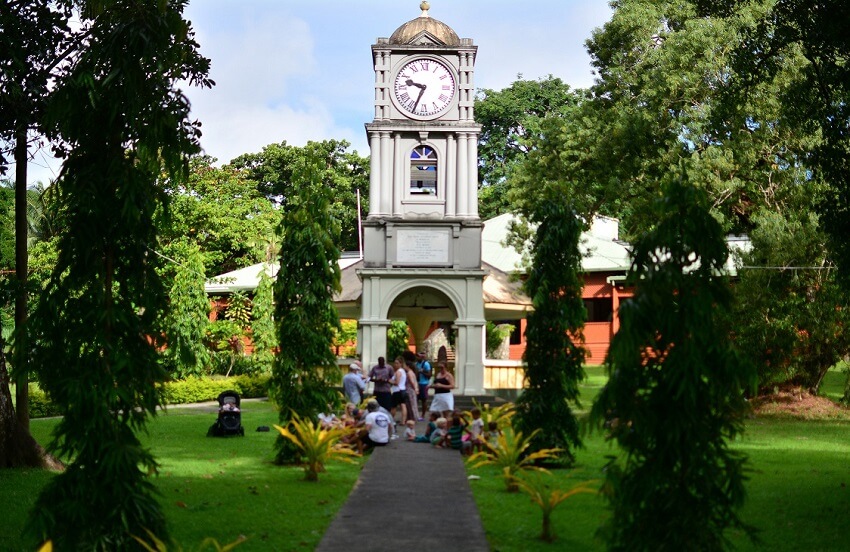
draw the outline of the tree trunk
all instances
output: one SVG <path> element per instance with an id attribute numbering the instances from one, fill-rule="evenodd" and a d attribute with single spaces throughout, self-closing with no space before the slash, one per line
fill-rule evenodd
<path id="1" fill-rule="evenodd" d="M 27 307 L 28 256 L 27 245 L 28 234 L 27 213 L 27 157 L 26 126 L 20 127 L 16 130 L 15 158 L 16 164 L 15 215 L 16 279 L 15 322 L 16 334 L 13 357 L 16 376 L 16 389 L 17 421 L 23 432 L 29 434 L 29 428 L 28 366 L 27 360 L 28 356 Z"/>
<path id="2" fill-rule="evenodd" d="M 27 467 L 35 467 L 58 470 L 62 469 L 62 463 L 46 453 L 44 449 L 36 442 L 26 429 L 22 428 L 16 419 L 9 384 L 9 377 L 6 365 L 5 356 L 2 349 L 2 341 L 0 341 L 0 468 Z"/>

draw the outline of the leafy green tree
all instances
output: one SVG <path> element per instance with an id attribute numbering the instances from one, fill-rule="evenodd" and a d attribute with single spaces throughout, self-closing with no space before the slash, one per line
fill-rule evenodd
<path id="1" fill-rule="evenodd" d="M 163 352 L 163 356 L 170 373 L 180 379 L 192 375 L 202 375 L 210 361 L 209 352 L 204 342 L 209 321 L 210 304 L 204 289 L 206 278 L 199 248 L 194 246 L 186 246 L 186 252 L 180 257 L 185 260 L 177 268 L 170 290 L 169 297 L 170 304 L 165 319 L 166 347 Z"/>
<path id="2" fill-rule="evenodd" d="M 62 3 L 36 0 L 30 2 L 8 2 L 0 12 L 0 27 L 3 31 L 0 37 L 0 176 L 7 171 L 7 156 L 10 149 L 16 165 L 15 176 L 15 271 L 15 318 L 14 359 L 17 407 L 16 417 L 24 435 L 29 431 L 28 395 L 30 342 L 27 324 L 28 307 L 27 284 L 27 173 L 28 133 L 41 122 L 48 94 L 48 84 L 56 68 L 70 52 L 69 39 L 68 10 Z M 0 435 L 0 447 L 24 446 L 23 442 L 11 440 Z M 0 417 L 9 417 L 14 411 L 0 411 Z"/>
<path id="3" fill-rule="evenodd" d="M 402 320 L 392 320 L 387 330 L 387 358 L 390 362 L 397 357 L 402 356 L 404 352 L 409 351 L 410 331 L 407 322 Z"/>
<path id="4" fill-rule="evenodd" d="M 753 249 L 743 254 L 743 268 L 733 289 L 736 301 L 732 315 L 738 346 L 758 365 L 760 386 L 768 388 L 783 382 L 792 382 L 816 394 L 826 372 L 850 351 L 850 333 L 842 330 L 850 325 L 850 307 L 846 294 L 842 294 L 837 284 L 835 271 L 829 261 L 826 239 L 817 216 L 813 212 L 787 213 L 765 210 L 753 215 L 758 224 L 750 236 Z"/>
<path id="5" fill-rule="evenodd" d="M 526 336 L 527 342 L 524 358 L 526 366 L 526 386 L 517 403 L 515 424 L 520 432 L 532 436 L 532 450 L 558 448 L 568 462 L 574 459 L 573 450 L 581 445 L 578 422 L 570 407 L 570 403 L 579 404 L 579 384 L 585 377 L 583 366 L 585 355 L 583 332 L 586 313 L 582 299 L 581 253 L 579 243 L 583 225 L 574 211 L 562 203 L 553 201 L 539 206 L 531 221 L 537 225 L 535 241 L 531 247 L 533 259 L 524 287 L 535 310 L 527 316 Z"/>
<path id="6" fill-rule="evenodd" d="M 521 74 L 510 87 L 501 90 L 483 89 L 478 92 L 475 101 L 476 121 L 482 125 L 478 148 L 479 153 L 478 168 L 481 187 L 479 191 L 479 210 L 481 217 L 487 219 L 512 210 L 507 194 L 507 183 L 515 168 L 525 157 L 533 147 L 533 140 L 541 134 L 543 120 L 548 117 L 563 117 L 579 101 L 581 93 L 570 90 L 569 86 L 560 79 L 550 75 L 535 81 L 523 80 Z"/>
<path id="7" fill-rule="evenodd" d="M 202 156 L 191 159 L 189 180 L 179 183 L 165 182 L 170 198 L 167 214 L 160 220 L 161 236 L 160 244 L 166 255 L 179 259 L 181 245 L 187 241 L 197 244 L 203 256 L 205 272 L 210 275 L 220 274 L 266 260 L 266 243 L 273 238 L 280 216 L 273 203 L 259 192 L 255 182 L 247 178 L 246 171 L 228 167 L 218 168 L 213 166 L 213 158 Z M 176 250 L 172 250 L 172 244 L 176 244 Z"/>
<path id="8" fill-rule="evenodd" d="M 362 212 L 368 212 L 369 166 L 368 159 L 348 150 L 350 145 L 347 141 L 327 140 L 320 142 L 310 142 L 302 147 L 292 146 L 285 143 L 267 145 L 260 153 L 242 155 L 231 161 L 231 166 L 246 171 L 247 177 L 256 182 L 260 193 L 276 203 L 285 204 L 293 197 L 301 194 L 303 184 L 297 176 L 304 163 L 316 163 L 316 176 L 331 192 L 329 207 L 331 214 L 340 223 L 341 231 L 339 244 L 340 250 L 356 250 L 358 246 L 358 228 L 357 189 L 361 192 Z"/>
<path id="9" fill-rule="evenodd" d="M 274 280 L 263 270 L 254 296 L 251 317 L 251 334 L 253 345 L 252 361 L 262 372 L 270 372 L 274 357 L 274 349 L 277 345 L 274 321 Z"/>
<path id="10" fill-rule="evenodd" d="M 850 121 L 850 42 L 845 23 L 850 17 L 850 5 L 843 0 L 776 0 L 762 4 L 763 8 L 751 13 L 755 24 L 729 44 L 732 51 L 735 71 L 740 76 L 736 85 L 722 89 L 722 103 L 733 108 L 772 83 L 781 83 L 776 99 L 781 107 L 782 123 L 795 132 L 816 135 L 806 160 L 806 167 L 829 185 L 829 192 L 818 207 L 823 219 L 822 223 L 830 238 L 830 248 L 839 267 L 837 276 L 846 289 L 850 287 L 850 244 L 846 238 L 850 231 L 850 135 L 847 131 Z M 713 16 L 720 20 L 728 20 L 750 10 L 750 3 L 737 0 L 695 0 L 701 15 Z M 788 71 L 789 61 L 802 59 L 803 63 L 791 63 L 792 71 Z"/>
<path id="11" fill-rule="evenodd" d="M 347 356 L 356 346 L 358 324 L 357 320 L 347 319 L 340 320 L 340 327 L 339 331 L 335 332 L 335 336 L 333 345 L 337 356 Z"/>
<path id="12" fill-rule="evenodd" d="M 736 514 L 745 499 L 744 455 L 729 447 L 728 441 L 742 432 L 746 403 L 743 393 L 755 383 L 755 373 L 731 346 L 722 316 L 730 307 L 730 286 L 722 272 L 728 253 L 721 225 L 711 216 L 705 192 L 689 185 L 684 174 L 671 177 L 656 205 L 657 226 L 636 242 L 629 280 L 636 288 L 634 297 L 620 307 L 621 328 L 613 339 L 606 362 L 609 379 L 592 406 L 591 419 L 597 425 L 604 423 L 622 450 L 621 459 L 612 461 L 606 468 L 605 492 L 613 514 L 603 531 L 610 550 L 723 550 L 727 545 L 724 532 L 729 528 L 748 529 Z"/>
<path id="13" fill-rule="evenodd" d="M 280 232 L 281 237 L 280 266 L 275 286 L 275 313 L 280 349 L 273 366 L 271 393 L 279 409 L 280 426 L 287 427 L 294 413 L 303 419 L 315 419 L 317 415 L 338 402 L 340 396 L 334 389 L 342 377 L 332 348 L 335 331 L 339 331 L 339 317 L 333 302 L 333 293 L 340 291 L 339 251 L 338 247 L 339 226 L 330 209 L 330 187 L 325 186 L 326 160 L 322 155 L 305 155 L 297 162 L 292 174 L 294 193 L 285 197 Z M 292 442 L 282 437 L 276 441 L 276 462 L 281 463 L 299 462 L 300 452 Z"/>
<path id="14" fill-rule="evenodd" d="M 62 142 L 63 170 L 55 185 L 67 227 L 59 238 L 57 262 L 32 316 L 33 337 L 37 343 L 32 360 L 42 386 L 63 411 L 49 449 L 72 461 L 68 468 L 49 482 L 36 501 L 27 527 L 34 540 L 52 538 L 59 549 L 118 550 L 129 548 L 133 535 L 143 535 L 147 529 L 166 539 L 165 521 L 149 477 L 158 468 L 154 457 L 135 437 L 160 403 L 156 385 L 166 377 L 157 362 L 157 350 L 146 336 L 159 335 L 166 296 L 157 271 L 158 257 L 150 252 L 157 242 L 155 215 L 165 199 L 156 181 L 163 172 L 175 182 L 187 178 L 188 156 L 198 150 L 196 125 L 190 122 L 188 100 L 177 87 L 178 82 L 207 85 L 208 60 L 199 55 L 190 24 L 182 18 L 183 0 L 155 3 L 132 0 L 90 4 L 81 15 L 87 36 L 56 83 L 44 121 L 49 135 Z"/>

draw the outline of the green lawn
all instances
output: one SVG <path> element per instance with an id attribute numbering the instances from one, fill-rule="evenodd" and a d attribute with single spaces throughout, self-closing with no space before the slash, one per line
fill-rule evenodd
<path id="1" fill-rule="evenodd" d="M 173 536 L 187 549 L 194 549 L 205 536 L 226 544 L 242 534 L 250 538 L 237 551 L 313 550 L 353 486 L 361 467 L 333 462 L 317 484 L 302 482 L 302 469 L 272 466 L 272 443 L 277 433 L 258 433 L 253 430 L 260 425 L 272 425 L 278 417 L 269 403 L 243 402 L 244 438 L 210 439 L 204 436 L 215 415 L 190 408 L 172 408 L 153 422 L 145 439 L 162 465 L 157 484 Z M 757 417 L 748 422 L 746 434 L 734 444 L 750 457 L 749 499 L 742 512 L 744 520 L 760 529 L 761 546 L 754 546 L 739 534 L 729 535 L 739 550 L 802 551 L 846 550 L 850 533 L 850 488 L 850 415 L 846 419 L 815 421 Z M 538 541 L 541 513 L 524 494 L 509 494 L 493 469 L 470 470 L 482 478 L 471 483 L 492 549 L 499 552 L 551 550 L 601 551 L 605 548 L 593 535 L 608 514 L 603 500 L 595 495 L 578 495 L 561 504 L 552 517 L 558 539 L 553 545 Z M 0 491 L 7 505 L 0 528 L 0 551 L 24 550 L 18 533 L 37 494 L 52 475 L 33 470 L 0 470 Z M 605 457 L 617 451 L 598 434 L 585 436 L 585 448 L 577 451 L 577 470 L 555 470 L 553 482 L 565 489 L 582 480 L 601 480 Z M 590 367 L 583 387 L 583 413 L 606 380 L 601 368 Z M 830 373 L 824 385 L 824 395 L 832 397 L 843 392 L 844 373 Z M 33 434 L 42 442 L 47 442 L 54 420 L 32 420 Z"/>
<path id="2" fill-rule="evenodd" d="M 745 435 L 734 444 L 750 457 L 749 498 L 742 512 L 743 520 L 760 530 L 761 545 L 752 545 L 742 534 L 729 534 L 738 550 L 803 551 L 847 551 L 850 535 L 850 491 L 846 484 L 850 483 L 850 420 L 808 421 L 772 418 L 758 418 L 748 421 Z M 604 550 L 604 545 L 593 536 L 608 514 L 605 503 L 598 495 L 577 494 L 560 505 L 552 516 L 558 540 L 552 545 L 539 541 L 541 511 L 523 494 L 508 494 L 494 469 L 470 470 L 482 478 L 471 482 L 491 548 L 495 551 Z M 581 480 L 602 480 L 605 456 L 617 451 L 597 433 L 585 437 L 585 448 L 577 452 L 577 469 L 553 471 L 553 484 L 565 490 Z M 585 411 L 605 380 L 602 368 L 590 367 L 583 397 Z M 825 387 L 832 397 L 835 386 L 843 390 L 843 373 Z"/>
<path id="3" fill-rule="evenodd" d="M 272 445 L 277 432 L 262 433 L 254 431 L 260 424 L 270 426 L 277 421 L 277 413 L 268 403 L 243 402 L 242 422 L 246 430 L 246 437 L 206 438 L 206 432 L 216 415 L 189 408 L 171 408 L 150 424 L 150 433 L 144 439 L 160 462 L 161 470 L 156 482 L 172 534 L 187 550 L 194 549 L 207 536 L 225 544 L 243 534 L 250 539 L 237 548 L 241 551 L 278 551 L 313 550 L 332 519 L 347 497 L 359 474 L 360 464 L 331 463 L 317 484 L 303 482 L 303 469 L 272 465 Z M 0 491 L 7 505 L 0 528 L 0 551 L 24 550 L 19 533 L 28 512 L 42 486 L 53 476 L 36 470 L 0 470 Z M 40 442 L 46 442 L 55 420 L 32 420 L 32 432 Z"/>

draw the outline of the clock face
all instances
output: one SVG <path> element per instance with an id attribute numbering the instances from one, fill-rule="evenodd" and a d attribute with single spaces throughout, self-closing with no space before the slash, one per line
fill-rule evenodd
<path id="1" fill-rule="evenodd" d="M 404 64 L 396 74 L 394 82 L 394 96 L 398 107 L 418 118 L 432 118 L 437 116 L 449 106 L 455 94 L 456 86 L 453 74 L 446 64 L 431 58 L 418 58 Z"/>

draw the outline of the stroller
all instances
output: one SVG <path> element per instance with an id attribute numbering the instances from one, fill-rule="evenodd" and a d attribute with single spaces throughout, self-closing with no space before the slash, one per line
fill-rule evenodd
<path id="1" fill-rule="evenodd" d="M 221 393 L 218 397 L 219 408 L 217 421 L 208 429 L 207 437 L 212 436 L 219 437 L 237 435 L 244 436 L 244 429 L 241 423 L 241 417 L 240 406 L 241 402 L 240 395 L 235 391 L 229 390 Z"/>

